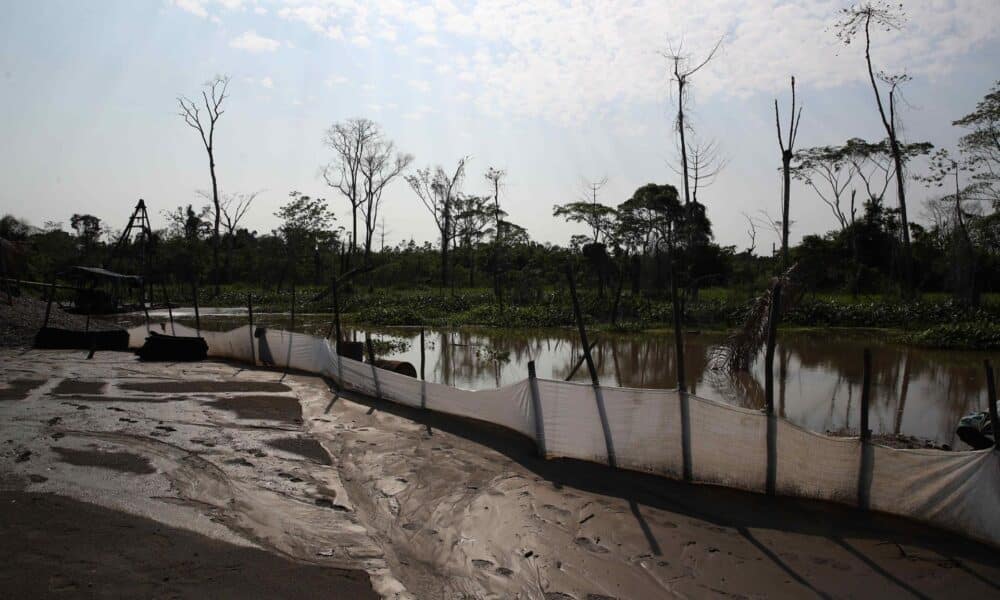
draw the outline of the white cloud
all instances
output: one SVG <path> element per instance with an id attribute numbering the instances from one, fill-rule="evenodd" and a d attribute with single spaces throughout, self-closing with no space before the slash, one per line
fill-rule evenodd
<path id="1" fill-rule="evenodd" d="M 266 76 L 258 79 L 251 77 L 245 77 L 244 80 L 248 83 L 253 85 L 257 85 L 267 89 L 273 89 L 274 82 L 270 76 Z"/>
<path id="2" fill-rule="evenodd" d="M 254 8 L 254 13 L 258 15 L 265 15 L 269 12 L 268 11 L 267 9 L 263 7 L 258 6 Z"/>
<path id="3" fill-rule="evenodd" d="M 757 93 L 773 94 L 786 88 L 788 76 L 794 73 L 804 87 L 831 88 L 864 80 L 863 59 L 857 46 L 841 47 L 829 29 L 847 0 L 704 0 L 695 4 L 685 0 L 593 0 L 582 7 L 577 2 L 524 2 L 520 0 L 419 1 L 415 0 L 278 0 L 277 15 L 333 39 L 347 39 L 364 48 L 376 41 L 412 40 L 411 46 L 433 48 L 445 45 L 456 50 L 451 59 L 458 77 L 472 84 L 477 105 L 492 112 L 576 122 L 630 105 L 666 102 L 670 81 L 663 53 L 669 42 L 683 39 L 685 53 L 701 57 L 724 34 L 726 40 L 719 58 L 693 78 L 691 89 L 696 101 L 717 95 L 741 97 Z M 996 39 L 1000 25 L 1000 4 L 995 0 L 934 0 L 907 3 L 908 22 L 904 33 L 878 31 L 873 47 L 877 62 L 891 72 L 906 68 L 915 76 L 932 78 L 952 70 L 956 62 L 984 43 Z M 204 17 L 212 3 L 231 0 L 173 0 L 178 7 Z M 411 50 L 396 44 L 395 51 L 404 56 Z"/>
<path id="4" fill-rule="evenodd" d="M 208 16 L 208 13 L 202 0 L 174 0 L 174 5 L 182 10 L 195 15 L 199 17 L 204 18 Z"/>
<path id="5" fill-rule="evenodd" d="M 440 41 L 434 35 L 426 34 L 417 37 L 414 43 L 418 46 L 429 47 L 437 47 L 441 46 Z"/>
<path id="6" fill-rule="evenodd" d="M 418 91 L 424 93 L 430 92 L 430 85 L 428 81 L 422 80 L 410 80 L 409 85 Z"/>
<path id="7" fill-rule="evenodd" d="M 282 45 L 279 41 L 258 35 L 254 30 L 249 30 L 230 41 L 229 46 L 233 48 L 254 52 L 273 52 Z"/>
<path id="8" fill-rule="evenodd" d="M 330 88 L 348 83 L 349 80 L 343 76 L 331 76 L 324 81 L 325 85 Z"/>

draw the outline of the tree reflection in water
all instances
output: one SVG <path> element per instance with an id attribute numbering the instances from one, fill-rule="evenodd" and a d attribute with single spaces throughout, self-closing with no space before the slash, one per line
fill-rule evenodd
<path id="1" fill-rule="evenodd" d="M 981 365 L 984 357 L 1000 362 L 997 353 L 934 351 L 884 343 L 871 333 L 822 331 L 818 332 L 782 332 L 779 336 L 776 370 L 779 414 L 812 431 L 852 430 L 860 420 L 857 410 L 862 374 L 862 350 L 866 345 L 872 349 L 872 398 L 869 421 L 874 431 L 900 433 L 929 439 L 941 444 L 960 445 L 953 431 L 960 416 L 985 406 L 985 383 Z M 570 373 L 583 351 L 575 334 L 568 330 L 507 331 L 464 329 L 428 331 L 427 362 L 427 379 L 467 389 L 484 389 L 513 383 L 527 377 L 527 362 L 535 360 L 538 377 L 562 380 Z M 673 388 L 676 380 L 672 335 L 668 334 L 619 334 L 603 332 L 595 335 L 594 361 L 603 385 L 642 388 Z M 720 332 L 686 335 L 686 376 L 693 394 L 757 410 L 764 407 L 762 361 L 757 360 L 749 372 L 730 377 L 709 368 L 710 349 L 724 338 Z M 405 337 L 410 343 L 407 349 L 387 357 L 419 364 L 419 330 L 410 328 L 372 329 L 374 338 Z M 509 353 L 509 363 L 490 360 L 483 347 Z M 573 379 L 584 383 L 590 379 L 585 369 L 579 369 Z"/>

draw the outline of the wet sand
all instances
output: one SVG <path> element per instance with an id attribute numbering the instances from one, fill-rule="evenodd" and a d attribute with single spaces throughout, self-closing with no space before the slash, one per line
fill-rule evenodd
<path id="1" fill-rule="evenodd" d="M 173 598 L 377 598 L 363 572 L 304 564 L 257 549 L 229 544 L 143 518 L 59 496 L 18 492 L 0 492 L 0 582 L 0 596 L 14 598 Z"/>
<path id="2" fill-rule="evenodd" d="M 484 423 L 442 416 L 335 390 L 320 378 L 214 362 L 180 365 L 136 362 L 132 355 L 100 352 L 89 362 L 83 352 L 0 351 L 0 380 L 30 382 L 0 386 L 0 412 L 0 494 L 3 534 L 29 553 L 0 562 L 0 588 L 18 596 L 53 595 L 65 585 L 69 596 L 188 596 L 367 597 L 348 585 L 357 584 L 386 598 L 530 598 L 586 600 L 677 597 L 991 597 L 1000 593 L 1000 552 L 909 521 L 816 502 L 772 498 L 708 486 L 696 486 L 576 461 L 544 461 L 535 457 L 533 444 L 521 436 Z M 101 551 L 99 572 L 91 573 L 90 547 Z M 100 583 L 103 594 L 90 593 L 87 583 Z M 21 504 L 8 518 L 8 499 Z M 136 574 L 120 573 L 134 562 Z"/>

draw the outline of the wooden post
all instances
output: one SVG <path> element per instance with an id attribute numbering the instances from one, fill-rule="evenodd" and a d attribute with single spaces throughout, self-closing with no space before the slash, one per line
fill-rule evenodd
<path id="1" fill-rule="evenodd" d="M 293 280 L 291 291 L 291 311 L 290 309 L 291 317 L 291 321 L 290 328 L 291 332 L 294 332 L 295 326 L 295 312 L 296 294 L 296 290 L 295 285 Z"/>
<path id="2" fill-rule="evenodd" d="M 570 381 L 575 375 L 579 368 L 585 361 L 585 354 L 581 354 L 576 363 L 564 381 Z M 599 341 L 595 339 L 591 344 L 590 348 L 591 350 L 595 347 L 598 342 Z"/>
<path id="3" fill-rule="evenodd" d="M 774 414 L 774 387 L 773 366 L 776 337 L 776 333 L 780 312 L 781 290 L 781 283 L 776 283 L 772 291 L 772 297 L 769 314 L 765 356 L 765 393 L 766 411 L 768 415 Z"/>
<path id="4" fill-rule="evenodd" d="M 571 266 L 567 265 L 566 269 L 575 318 L 577 323 L 586 362 L 589 370 L 605 441 L 608 464 L 611 468 L 616 468 L 617 464 L 611 432 L 598 376 L 590 351 L 585 328 L 577 295 Z"/>
<path id="5" fill-rule="evenodd" d="M 546 458 L 546 448 L 544 430 L 544 423 L 537 380 L 535 363 L 532 359 L 528 364 L 529 387 L 534 415 L 534 419 L 536 446 L 539 457 Z"/>
<path id="6" fill-rule="evenodd" d="M 198 289 L 197 282 L 196 278 L 191 281 L 193 296 L 193 305 L 195 313 L 196 325 L 197 336 L 200 337 L 200 316 L 198 300 Z"/>
<path id="7" fill-rule="evenodd" d="M 421 380 L 425 381 L 425 332 L 424 328 L 421 328 L 420 333 L 420 376 Z"/>
<path id="8" fill-rule="evenodd" d="M 43 328 L 47 327 L 49 321 L 51 309 L 54 297 L 55 290 L 55 286 L 54 277 L 50 278 L 50 283 L 48 293 L 46 308 L 44 317 Z"/>
<path id="9" fill-rule="evenodd" d="M 864 510 L 868 510 L 870 506 L 870 494 L 874 469 L 874 455 L 870 440 L 871 435 L 868 416 L 870 401 L 871 373 L 871 350 L 865 347 L 864 355 L 861 403 L 860 435 L 861 453 L 858 481 L 857 501 L 858 507 Z"/>
<path id="10" fill-rule="evenodd" d="M 375 362 L 375 356 L 371 339 L 370 334 L 366 331 L 365 338 L 365 342 L 369 361 L 373 366 Z"/>
<path id="11" fill-rule="evenodd" d="M 576 291 L 575 284 L 571 267 L 567 266 L 566 270 L 571 296 L 575 319 L 577 323 L 581 342 L 584 349 L 584 355 L 588 368 L 593 386 L 600 386 L 597 372 L 592 358 L 580 307 Z"/>
<path id="12" fill-rule="evenodd" d="M 250 335 L 251 363 L 256 366 L 254 327 L 253 315 L 252 294 L 248 293 L 247 295 L 248 311 L 248 315 Z"/>
<path id="13" fill-rule="evenodd" d="M 672 306 L 675 343 L 677 388 L 681 392 L 686 392 L 686 379 L 684 353 L 684 343 L 682 327 L 682 310 L 677 291 L 676 279 L 674 269 L 674 250 L 671 232 L 668 260 L 668 273 L 670 280 L 670 287 Z"/>
<path id="14" fill-rule="evenodd" d="M 168 316 L 171 327 L 171 335 L 176 335 L 176 334 L 172 312 L 172 306 L 170 302 L 165 283 L 161 283 L 163 294 L 164 300 L 167 307 L 168 312 Z"/>
<path id="15" fill-rule="evenodd" d="M 332 281 L 331 289 L 333 298 L 334 319 L 331 325 L 332 330 L 327 337 L 329 338 L 332 332 L 336 334 L 335 338 L 338 354 L 339 352 L 339 344 L 341 340 L 341 327 L 339 301 L 338 290 L 338 282 L 335 276 Z"/>
<path id="16" fill-rule="evenodd" d="M 1000 449 L 1000 418 L 998 418 L 997 399 L 997 393 L 994 372 L 991 363 L 989 359 L 984 359 L 984 366 L 986 371 L 987 393 L 988 407 L 994 439 L 995 448 Z"/>
<path id="17" fill-rule="evenodd" d="M 860 436 L 863 442 L 867 443 L 871 437 L 871 432 L 869 428 L 869 416 L 871 377 L 871 350 L 865 347 L 863 358 L 863 374 L 861 404 L 860 427 Z"/>

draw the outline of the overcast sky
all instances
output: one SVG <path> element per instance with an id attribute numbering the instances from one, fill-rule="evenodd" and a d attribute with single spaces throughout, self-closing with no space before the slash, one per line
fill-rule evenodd
<path id="1" fill-rule="evenodd" d="M 787 111 L 789 74 L 796 75 L 803 110 L 799 146 L 840 143 L 851 137 L 884 138 L 866 79 L 861 45 L 839 46 L 830 28 L 844 2 L 821 0 L 647 0 L 606 2 L 514 0 L 411 2 L 407 0 L 212 0 L 56 2 L 5 2 L 0 20 L 0 113 L 0 213 L 12 213 L 39 225 L 50 219 L 68 225 L 71 213 L 88 211 L 120 229 L 138 198 L 145 198 L 156 228 L 164 224 L 161 212 L 186 203 L 203 204 L 196 191 L 210 188 L 207 160 L 196 134 L 177 117 L 176 95 L 196 95 L 203 83 L 218 73 L 233 78 L 216 139 L 219 181 L 224 191 L 263 191 L 245 223 L 264 233 L 276 227 L 274 212 L 292 190 L 327 198 L 344 226 L 350 221 L 346 202 L 323 184 L 318 168 L 332 157 L 322 144 L 323 130 L 335 121 L 362 115 L 380 123 L 399 148 L 415 155 L 415 166 L 454 165 L 459 156 L 472 156 L 465 192 L 487 193 L 483 172 L 492 165 L 509 173 L 501 200 L 514 222 L 526 227 L 534 240 L 564 243 L 584 229 L 552 218 L 552 205 L 578 199 L 584 179 L 608 178 L 599 200 L 616 206 L 644 183 L 681 183 L 668 164 L 674 160 L 673 102 L 664 51 L 682 40 L 685 51 L 698 58 L 724 35 L 722 51 L 691 82 L 691 123 L 699 139 L 715 139 L 730 163 L 716 183 L 701 194 L 721 244 L 747 245 L 745 214 L 777 213 L 780 157 L 774 126 L 773 101 L 777 94 Z M 906 138 L 952 148 L 960 132 L 949 123 L 970 111 L 1000 75 L 1000 0 L 922 0 L 905 2 L 909 18 L 903 33 L 878 33 L 872 52 L 879 67 L 911 73 L 903 116 Z M 385 205 L 387 239 L 437 240 L 433 221 L 404 181 L 390 187 Z M 793 189 L 792 238 L 833 228 L 832 214 L 812 192 Z M 776 236 L 762 230 L 757 248 L 768 247 Z M 908 183 L 917 198 L 926 196 L 918 182 Z"/>

